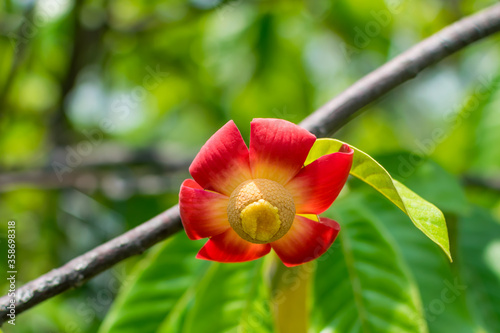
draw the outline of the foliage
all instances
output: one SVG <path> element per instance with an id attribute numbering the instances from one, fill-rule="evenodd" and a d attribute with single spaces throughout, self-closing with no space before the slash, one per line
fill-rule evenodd
<path id="1" fill-rule="evenodd" d="M 351 174 L 367 183 L 385 196 L 405 213 L 406 213 L 415 225 L 432 240 L 441 247 L 450 258 L 448 234 L 445 220 L 441 211 L 436 207 L 423 199 L 399 182 L 393 179 L 387 171 L 376 161 L 368 155 L 358 149 L 353 147 L 354 151 L 353 166 L 352 164 Z M 332 139 L 319 139 L 315 143 L 309 154 L 306 164 L 310 163 L 321 156 L 338 151 L 344 142 Z"/>
<path id="2" fill-rule="evenodd" d="M 457 242 L 457 263 L 450 265 L 446 256 L 436 244 L 415 229 L 404 215 L 382 196 L 358 181 L 353 181 L 349 192 L 335 202 L 326 215 L 342 222 L 342 229 L 339 238 L 325 255 L 316 261 L 311 288 L 313 298 L 310 310 L 311 329 L 315 332 L 333 330 L 359 332 L 365 331 L 402 332 L 439 332 L 450 329 L 460 332 L 495 331 L 498 324 L 498 294 L 495 289 L 500 281 L 500 272 L 494 259 L 497 254 L 500 226 L 486 210 L 473 206 L 463 217 L 457 218 L 457 210 L 448 210 L 449 222 L 460 226 Z M 258 306 L 245 304 L 252 318 L 270 318 L 268 289 L 262 279 L 268 274 L 259 261 L 249 264 L 238 264 L 238 270 L 231 275 L 222 275 L 211 286 L 211 301 L 205 303 L 205 283 L 189 282 L 190 288 L 180 288 L 183 292 L 191 294 L 190 299 L 194 304 L 182 303 L 180 311 L 165 310 L 153 331 L 163 331 L 158 328 L 174 315 L 178 318 L 189 318 L 203 307 L 204 314 L 197 317 L 205 324 L 218 325 L 219 331 L 232 331 L 234 323 L 226 323 L 225 318 L 245 318 L 249 315 L 235 315 L 248 300 L 243 295 L 250 296 Z M 195 246 L 182 235 L 168 241 L 162 249 L 163 255 L 155 253 L 153 261 L 145 261 L 146 267 L 138 266 L 141 276 L 133 282 L 136 292 L 125 291 L 120 295 L 129 301 L 117 300 L 107 320 L 115 325 L 135 327 L 140 319 L 127 318 L 130 312 L 138 313 L 138 308 L 143 308 L 137 301 L 146 298 L 148 292 L 162 290 L 153 283 L 165 284 L 165 267 L 177 267 L 171 260 L 176 258 L 181 262 L 195 262 L 194 255 L 200 245 Z M 226 295 L 235 291 L 231 281 L 244 275 L 250 277 L 260 291 L 239 290 L 242 294 L 236 300 Z M 429 160 L 424 166 L 437 170 L 437 176 L 448 175 L 440 194 L 446 193 L 446 188 L 458 186 L 454 178 Z M 441 199 L 452 207 L 460 207 L 464 199 L 461 192 L 449 192 Z M 433 179 L 424 182 L 425 177 L 416 175 L 422 191 L 435 189 Z M 197 262 L 197 266 L 205 264 L 208 270 L 216 270 L 230 265 Z M 169 332 L 189 332 L 183 325 L 169 324 Z M 298 288 L 304 278 L 299 276 L 296 281 L 290 277 L 283 279 Z M 149 313 L 154 305 L 149 303 L 143 319 L 151 324 L 152 317 Z M 470 216 L 481 216 L 481 228 L 476 228 Z M 259 329 L 269 329 L 270 322 L 257 321 Z M 214 273 L 203 273 L 197 275 L 211 282 Z M 381 159 L 397 161 L 401 154 L 394 154 Z M 255 329 L 240 323 L 239 327 L 243 332 Z M 185 246 L 192 246 L 191 257 L 185 255 Z M 149 271 L 156 271 L 154 280 L 145 277 Z M 203 322 L 204 316 L 211 316 L 212 322 Z M 159 309 L 169 302 L 159 302 Z M 168 299 L 166 292 L 159 299 Z M 249 284 L 240 282 L 240 288 Z M 474 304 L 481 299 L 479 308 Z M 180 314 L 183 310 L 189 314 Z"/>
<path id="3" fill-rule="evenodd" d="M 279 117 L 298 123 L 318 107 L 391 58 L 457 19 L 493 4 L 494 0 L 428 1 L 303 1 L 109 1 L 80 0 L 31 2 L 5 0 L 0 7 L 0 217 L 0 267 L 5 267 L 7 220 L 16 220 L 18 285 L 27 282 L 135 226 L 177 203 L 180 182 L 187 177 L 188 163 L 210 135 L 232 118 L 248 139 L 250 120 L 255 117 Z M 498 36 L 492 36 L 443 61 L 375 103 L 337 133 L 336 137 L 370 154 L 393 177 L 392 199 L 402 205 L 397 195 L 404 186 L 443 211 L 448 227 L 451 264 L 445 254 L 444 225 L 440 225 L 439 247 L 411 224 L 408 216 L 372 188 L 354 177 L 326 215 L 336 219 L 343 229 L 329 252 L 311 265 L 310 276 L 288 282 L 309 290 L 308 312 L 300 314 L 312 332 L 500 332 L 500 198 L 497 191 L 500 174 L 499 57 Z M 191 242 L 180 233 L 138 257 L 130 259 L 72 291 L 53 298 L 18 316 L 15 328 L 4 324 L 3 332 L 238 332 L 273 332 L 273 314 L 280 291 L 293 293 L 271 279 L 279 271 L 271 257 L 246 264 L 228 265 L 203 262 L 193 258 L 203 242 Z M 0 279 L 2 295 L 8 288 L 5 278 Z M 359 169 L 354 175 L 366 179 Z"/>

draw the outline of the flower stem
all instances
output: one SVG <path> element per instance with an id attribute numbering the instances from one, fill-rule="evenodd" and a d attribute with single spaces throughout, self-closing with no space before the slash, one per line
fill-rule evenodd
<path id="1" fill-rule="evenodd" d="M 268 270 L 268 275 L 270 279 L 271 299 L 271 305 L 276 333 L 306 333 L 308 330 L 309 314 L 309 295 L 311 276 L 315 266 L 309 263 L 294 267 L 288 267 L 284 266 L 277 256 L 274 256 Z"/>

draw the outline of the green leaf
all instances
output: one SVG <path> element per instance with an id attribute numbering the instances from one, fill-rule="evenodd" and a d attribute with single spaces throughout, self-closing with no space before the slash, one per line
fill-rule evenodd
<path id="1" fill-rule="evenodd" d="M 389 154 L 379 155 L 375 156 L 376 160 L 396 179 L 403 183 L 409 188 L 418 193 L 436 206 L 445 213 L 463 214 L 467 212 L 468 205 L 465 193 L 458 179 L 444 169 L 437 163 L 430 158 L 418 157 L 413 153 L 409 152 L 398 152 Z"/>
<path id="2" fill-rule="evenodd" d="M 124 333 L 131 332 L 234 332 L 239 331 L 250 332 L 272 332 L 272 325 L 267 293 L 262 278 L 262 260 L 236 264 L 219 264 L 196 259 L 196 253 L 206 240 L 194 241 L 189 240 L 184 233 L 179 233 L 167 241 L 139 263 L 131 279 L 119 293 L 118 297 L 100 329 L 100 333 L 117 332 Z"/>
<path id="3" fill-rule="evenodd" d="M 183 327 L 179 330 L 174 330 L 167 325 L 163 325 L 159 331 L 163 333 L 172 332 L 257 332 L 271 332 L 270 310 L 264 289 L 258 289 L 263 286 L 262 271 L 262 260 L 253 261 L 251 262 L 226 264 L 218 263 L 212 263 L 210 268 L 196 287 L 193 307 L 188 309 Z"/>
<path id="4" fill-rule="evenodd" d="M 313 321 L 313 331 L 344 332 L 428 332 L 420 302 L 418 290 L 407 267 L 378 222 L 366 213 L 355 196 L 350 195 L 349 198 L 339 199 L 334 208 L 328 211 L 327 216 L 333 211 L 340 222 L 342 227 L 339 237 L 327 253 L 317 259 L 317 269 L 313 284 L 314 292 L 313 310 L 311 314 Z"/>
<path id="5" fill-rule="evenodd" d="M 133 273 L 130 281 L 126 281 L 102 325 L 99 332 L 114 333 L 155 332 L 161 323 L 169 316 L 176 316 L 179 312 L 179 307 L 183 310 L 193 293 L 193 285 L 201 274 L 207 270 L 209 263 L 194 258 L 203 241 L 189 241 L 184 233 L 180 233 L 171 238 L 140 262 Z"/>
<path id="6" fill-rule="evenodd" d="M 416 194 L 399 182 L 393 179 L 387 171 L 376 161 L 367 154 L 356 148 L 352 147 L 354 151 L 353 163 L 351 174 L 370 185 L 386 197 L 408 215 L 417 228 L 421 230 L 428 237 L 442 248 L 452 262 L 450 251 L 447 228 L 444 216 L 439 209 Z M 324 155 L 337 152 L 344 143 L 338 140 L 332 139 L 317 139 L 306 160 L 306 165 Z"/>
<path id="7" fill-rule="evenodd" d="M 468 333 L 479 332 L 477 325 L 475 325 L 468 308 L 466 296 L 462 289 L 463 280 L 457 269 L 457 263 L 450 264 L 446 256 L 437 245 L 433 243 L 423 234 L 414 232 L 414 227 L 404 221 L 406 216 L 398 210 L 393 209 L 390 203 L 382 198 L 370 189 L 365 187 L 365 191 L 358 191 L 354 193 L 360 197 L 360 206 L 372 216 L 383 223 L 379 223 L 388 233 L 397 252 L 402 254 L 403 259 L 411 271 L 418 285 L 430 333 L 452 332 L 459 333 Z M 434 187 L 431 183 L 427 187 Z"/>
<path id="8" fill-rule="evenodd" d="M 476 207 L 471 215 L 459 220 L 459 251 L 463 264 L 461 268 L 464 276 L 466 292 L 469 297 L 470 307 L 478 321 L 486 332 L 500 332 L 500 264 L 499 260 L 500 256 L 500 224 L 492 216 L 489 212 L 483 209 Z"/>

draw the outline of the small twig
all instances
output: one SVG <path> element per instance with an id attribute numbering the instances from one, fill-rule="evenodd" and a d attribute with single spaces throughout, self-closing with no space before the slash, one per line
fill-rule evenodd
<path id="1" fill-rule="evenodd" d="M 323 137 L 341 128 L 361 108 L 397 86 L 415 76 L 423 69 L 466 46 L 499 30 L 500 26 L 500 4 L 496 4 L 481 12 L 461 20 L 418 44 L 411 49 L 365 77 L 307 118 L 300 125 L 306 128 L 319 137 Z M 165 238 L 182 229 L 177 205 L 151 220 L 71 261 L 65 265 L 46 274 L 18 289 L 16 312 L 18 314 L 41 302 L 78 285 L 127 258 L 140 253 Z M 7 307 L 10 300 L 6 295 L 0 298 L 0 324 L 7 319 Z"/>
<path id="2" fill-rule="evenodd" d="M 77 186 L 82 178 L 89 179 L 89 175 L 96 179 L 100 176 L 109 176 L 112 171 L 116 173 L 117 169 L 138 171 L 137 175 L 141 176 L 149 174 L 154 175 L 173 174 L 186 172 L 193 158 L 172 158 L 171 152 L 157 149 L 150 149 L 132 150 L 120 145 L 98 142 L 94 151 L 77 165 L 73 167 L 67 161 L 70 151 L 77 155 L 77 146 L 56 147 L 49 155 L 50 163 L 37 169 L 21 170 L 14 168 L 0 174 L 0 193 L 16 187 L 26 185 L 47 188 L 63 188 Z M 58 174 L 57 166 L 66 168 L 62 174 Z M 90 184 L 83 183 L 84 187 Z"/>
<path id="3" fill-rule="evenodd" d="M 23 172 L 16 172 L 0 174 L 0 194 L 21 188 L 58 189 L 64 189 L 73 188 L 84 193 L 94 193 L 98 190 L 114 200 L 117 197 L 125 198 L 137 194 L 144 194 L 149 195 L 153 194 L 176 193 L 178 191 L 183 179 L 190 177 L 186 167 L 178 171 L 163 171 L 156 167 L 143 167 L 141 166 L 128 168 L 122 172 L 114 170 L 96 170 L 88 171 L 80 169 L 76 170 L 62 178 L 58 178 L 56 174 L 52 171 L 47 171 L 42 169 Z"/>
<path id="4" fill-rule="evenodd" d="M 58 189 L 72 187 L 80 188 L 85 191 L 94 189 L 97 187 L 102 187 L 102 180 L 115 176 L 115 178 L 122 178 L 119 174 L 132 175 L 136 182 L 142 178 L 150 176 L 155 177 L 159 180 L 169 181 L 180 174 L 187 174 L 187 169 L 191 161 L 172 161 L 152 156 L 147 156 L 139 153 L 124 159 L 122 163 L 112 158 L 99 161 L 86 161 L 74 169 L 69 167 L 61 176 L 49 165 L 42 168 L 29 170 L 6 172 L 0 173 L 0 193 L 9 191 L 16 188 L 25 186 L 50 189 Z M 64 161 L 54 160 L 63 166 Z M 170 189 L 163 188 L 165 191 Z"/>
<path id="5" fill-rule="evenodd" d="M 486 177 L 482 176 L 466 175 L 462 178 L 464 184 L 470 186 L 475 186 L 484 188 L 495 191 L 500 192 L 500 178 Z"/>

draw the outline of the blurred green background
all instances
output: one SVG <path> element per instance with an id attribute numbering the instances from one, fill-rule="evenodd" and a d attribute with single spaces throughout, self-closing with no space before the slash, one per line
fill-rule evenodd
<path id="1" fill-rule="evenodd" d="M 206 1 L 66 0 L 20 1 L 3 0 L 0 9 L 0 267 L 6 267 L 7 221 L 17 221 L 18 286 L 27 282 L 135 226 L 175 204 L 182 179 L 188 178 L 187 167 L 203 143 L 228 120 L 233 118 L 247 141 L 252 117 L 282 118 L 297 123 L 364 75 L 450 23 L 489 6 L 497 1 L 447 0 L 406 0 Z M 406 216 L 367 186 L 352 179 L 329 213 L 341 223 L 343 232 L 326 257 L 314 264 L 316 272 L 311 279 L 310 332 L 449 332 L 500 332 L 500 35 L 496 35 L 472 45 L 436 65 L 366 108 L 364 112 L 335 135 L 375 157 L 399 180 L 446 213 L 455 263 L 450 265 L 441 251 L 415 228 Z M 45 302 L 18 316 L 15 327 L 4 325 L 4 332 L 138 332 L 272 332 L 266 259 L 239 265 L 212 264 L 193 259 L 203 242 L 189 242 L 182 233 L 139 256 L 127 260 L 80 287 Z M 8 288 L 4 277 L 0 281 L 2 295 Z"/>

